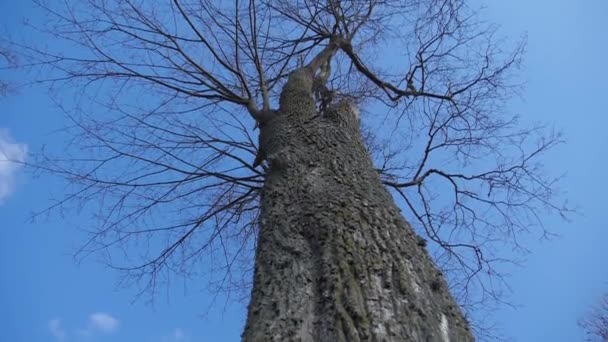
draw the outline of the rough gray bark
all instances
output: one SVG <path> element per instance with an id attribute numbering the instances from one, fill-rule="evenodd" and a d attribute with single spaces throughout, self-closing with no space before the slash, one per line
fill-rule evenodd
<path id="1" fill-rule="evenodd" d="M 261 127 L 260 145 L 270 166 L 262 196 L 262 207 L 253 290 L 243 342 L 274 341 L 473 341 L 468 325 L 450 293 L 444 280 L 410 226 L 404 219 L 387 190 L 383 186 L 360 137 L 358 111 L 346 101 L 335 105 L 322 114 L 317 113 L 311 91 L 313 76 L 311 69 L 304 68 L 292 73 L 282 92 L 278 112 Z"/>

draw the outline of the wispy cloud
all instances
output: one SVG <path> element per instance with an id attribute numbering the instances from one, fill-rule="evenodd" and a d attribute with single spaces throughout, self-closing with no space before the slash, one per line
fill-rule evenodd
<path id="1" fill-rule="evenodd" d="M 78 342 L 89 341 L 97 335 L 104 334 L 112 334 L 117 332 L 120 323 L 118 319 L 107 313 L 101 312 L 96 312 L 89 315 L 86 326 L 69 330 L 64 329 L 59 318 L 51 319 L 48 323 L 48 327 L 51 334 L 57 342 Z M 174 340 L 181 342 L 187 342 L 184 340 Z"/>
<path id="2" fill-rule="evenodd" d="M 89 322 L 92 329 L 108 334 L 116 332 L 119 326 L 119 322 L 116 318 L 109 314 L 101 312 L 90 314 L 89 318 Z"/>
<path id="3" fill-rule="evenodd" d="M 188 342 L 189 340 L 187 336 L 184 331 L 180 328 L 176 328 L 170 335 L 163 337 L 162 342 Z"/>
<path id="4" fill-rule="evenodd" d="M 66 340 L 66 333 L 61 326 L 61 322 L 60 319 L 56 318 L 55 319 L 51 319 L 48 323 L 48 327 L 51 334 L 55 339 L 57 341 L 62 342 Z"/>
<path id="5" fill-rule="evenodd" d="M 65 328 L 60 318 L 54 318 L 48 321 L 48 329 L 55 342 L 87 342 L 98 341 L 104 335 L 113 334 L 117 332 L 120 324 L 119 320 L 110 314 L 103 312 L 96 312 L 89 315 L 85 326 Z M 178 327 L 174 329 L 168 334 L 161 337 L 161 342 L 189 342 L 193 340 L 183 329 Z"/>
<path id="6" fill-rule="evenodd" d="M 19 162 L 24 162 L 27 154 L 27 145 L 14 142 L 7 129 L 0 128 L 0 205 L 14 191 L 16 179 L 16 173 L 22 166 Z"/>

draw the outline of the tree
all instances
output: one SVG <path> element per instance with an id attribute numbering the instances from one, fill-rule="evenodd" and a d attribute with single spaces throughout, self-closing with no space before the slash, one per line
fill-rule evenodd
<path id="1" fill-rule="evenodd" d="M 582 318 L 578 322 L 580 327 L 583 328 L 589 341 L 593 341 L 604 342 L 608 341 L 608 295 L 604 295 L 600 300 L 598 305 L 594 307 Z"/>
<path id="2" fill-rule="evenodd" d="M 539 211 L 545 209 L 564 215 L 569 209 L 555 203 L 556 180 L 545 176 L 538 158 L 562 139 L 542 126 L 519 125 L 517 117 L 504 112 L 504 102 L 519 89 L 514 77 L 523 51 L 523 43 L 510 52 L 502 49 L 503 42 L 495 39 L 495 28 L 478 21 L 476 13 L 461 0 L 275 1 L 181 1 L 87 0 L 52 6 L 43 1 L 37 2 L 50 16 L 40 29 L 55 38 L 53 50 L 20 44 L 25 58 L 51 76 L 42 79 L 58 97 L 75 130 L 70 148 L 57 158 L 42 153 L 36 167 L 69 178 L 75 189 L 50 209 L 69 207 L 75 202 L 96 207 L 91 237 L 79 252 L 99 255 L 150 294 L 172 274 L 194 275 L 201 260 L 211 261 L 210 275 L 220 289 L 252 289 L 243 341 L 448 341 L 472 341 L 472 331 L 461 309 L 501 298 L 502 276 L 496 265 L 510 260 L 501 257 L 504 243 L 521 251 L 518 235 L 536 227 L 545 233 Z M 65 96 L 68 88 L 78 97 Z"/>

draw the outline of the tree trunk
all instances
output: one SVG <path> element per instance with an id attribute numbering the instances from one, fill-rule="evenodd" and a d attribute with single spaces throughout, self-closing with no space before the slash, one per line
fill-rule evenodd
<path id="1" fill-rule="evenodd" d="M 317 111 L 311 92 L 313 73 L 304 68 L 291 74 L 282 92 L 278 113 L 261 127 L 260 145 L 270 165 L 262 197 L 262 209 L 253 288 L 243 340 L 247 342 L 278 341 L 350 341 L 441 341 L 464 342 L 473 340 L 467 322 L 450 294 L 445 281 L 410 226 L 401 215 L 391 196 L 383 186 L 360 136 L 358 110 L 346 102 L 335 105 L 321 115 Z"/>

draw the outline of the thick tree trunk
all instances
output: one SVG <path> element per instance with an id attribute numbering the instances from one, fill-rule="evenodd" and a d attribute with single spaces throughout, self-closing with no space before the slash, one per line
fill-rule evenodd
<path id="1" fill-rule="evenodd" d="M 260 144 L 270 165 L 262 197 L 262 209 L 252 296 L 243 341 L 250 342 L 275 341 L 441 341 L 464 342 L 473 340 L 463 315 L 447 289 L 446 283 L 407 222 L 402 217 L 391 196 L 383 186 L 360 137 L 357 109 L 345 102 L 334 106 L 322 115 L 317 114 L 311 91 L 313 75 L 309 70 L 303 69 L 292 74 L 283 91 L 278 113 L 261 128 Z"/>

